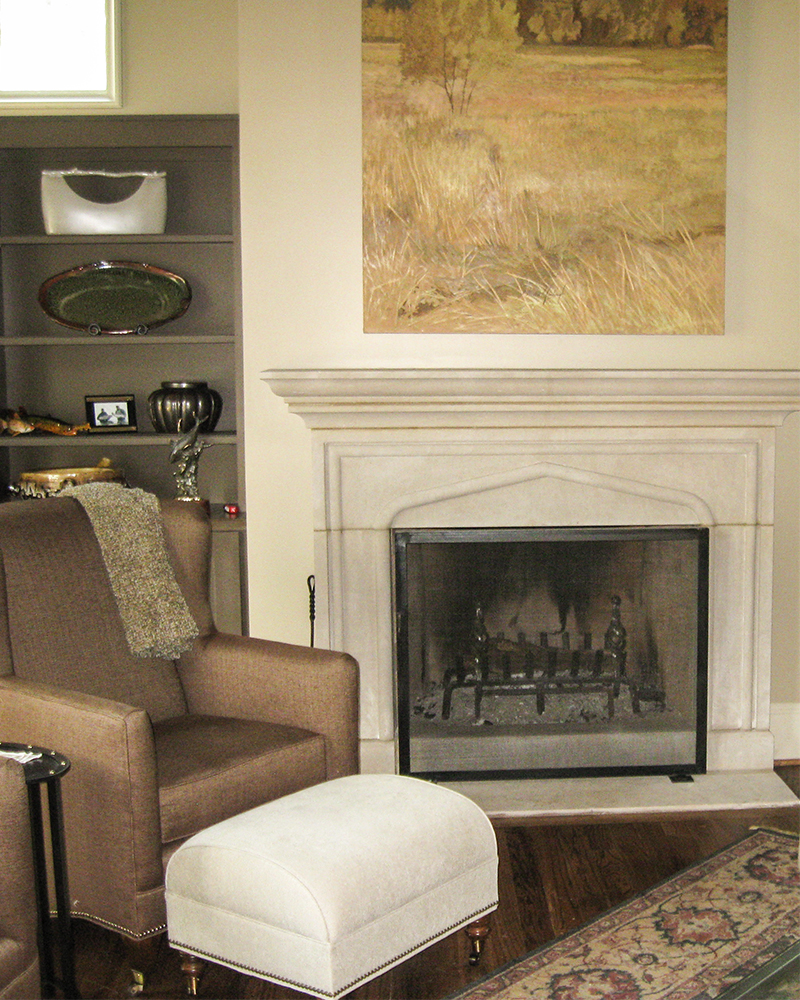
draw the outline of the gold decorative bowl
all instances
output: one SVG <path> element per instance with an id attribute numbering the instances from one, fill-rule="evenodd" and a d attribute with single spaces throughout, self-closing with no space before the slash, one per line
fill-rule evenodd
<path id="1" fill-rule="evenodd" d="M 67 486 L 82 485 L 92 482 L 112 482 L 125 483 L 124 473 L 120 470 L 112 468 L 108 459 L 104 459 L 96 467 L 79 467 L 38 470 L 22 473 L 16 485 L 10 487 L 10 491 L 22 497 L 40 498 L 56 495 Z"/>

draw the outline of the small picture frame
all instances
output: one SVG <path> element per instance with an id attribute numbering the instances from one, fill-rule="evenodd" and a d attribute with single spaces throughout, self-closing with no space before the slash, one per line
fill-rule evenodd
<path id="1" fill-rule="evenodd" d="M 91 395 L 85 397 L 86 414 L 89 427 L 91 433 L 135 433 L 137 429 L 135 406 L 135 397 L 131 395 Z"/>

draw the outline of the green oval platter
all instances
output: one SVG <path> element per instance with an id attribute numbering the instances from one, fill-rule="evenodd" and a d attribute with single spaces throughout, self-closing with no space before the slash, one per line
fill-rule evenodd
<path id="1" fill-rule="evenodd" d="M 39 302 L 46 315 L 61 325 L 96 335 L 144 334 L 153 328 L 180 317 L 188 308 L 191 301 L 191 289 L 186 279 L 155 265 L 124 261 L 99 261 L 78 266 L 47 279 L 39 289 Z"/>

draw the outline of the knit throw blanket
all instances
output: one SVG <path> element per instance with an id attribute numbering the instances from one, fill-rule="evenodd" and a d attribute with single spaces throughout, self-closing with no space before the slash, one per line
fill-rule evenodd
<path id="1" fill-rule="evenodd" d="M 82 505 L 91 523 L 100 547 L 131 652 L 140 657 L 175 659 L 191 646 L 199 631 L 180 590 L 167 554 L 159 505 L 155 496 L 142 490 L 115 483 L 91 483 L 63 489 L 58 495 L 72 497 Z"/>

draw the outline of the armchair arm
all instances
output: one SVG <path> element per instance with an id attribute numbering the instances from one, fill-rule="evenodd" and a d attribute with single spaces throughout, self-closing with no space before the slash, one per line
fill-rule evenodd
<path id="1" fill-rule="evenodd" d="M 102 698 L 22 680 L 13 676 L 0 677 L 0 733 L 5 740 L 43 746 L 67 755 L 73 765 L 61 782 L 72 911 L 86 914 L 139 935 L 143 915 L 137 911 L 146 895 L 161 891 L 163 876 L 156 762 L 151 723 L 146 711 Z"/>
<path id="2" fill-rule="evenodd" d="M 359 767 L 358 746 L 358 664 L 348 654 L 217 632 L 195 644 L 194 649 L 182 658 L 179 668 L 190 713 L 254 719 L 300 727 L 324 735 L 328 778 L 357 772 Z"/>

